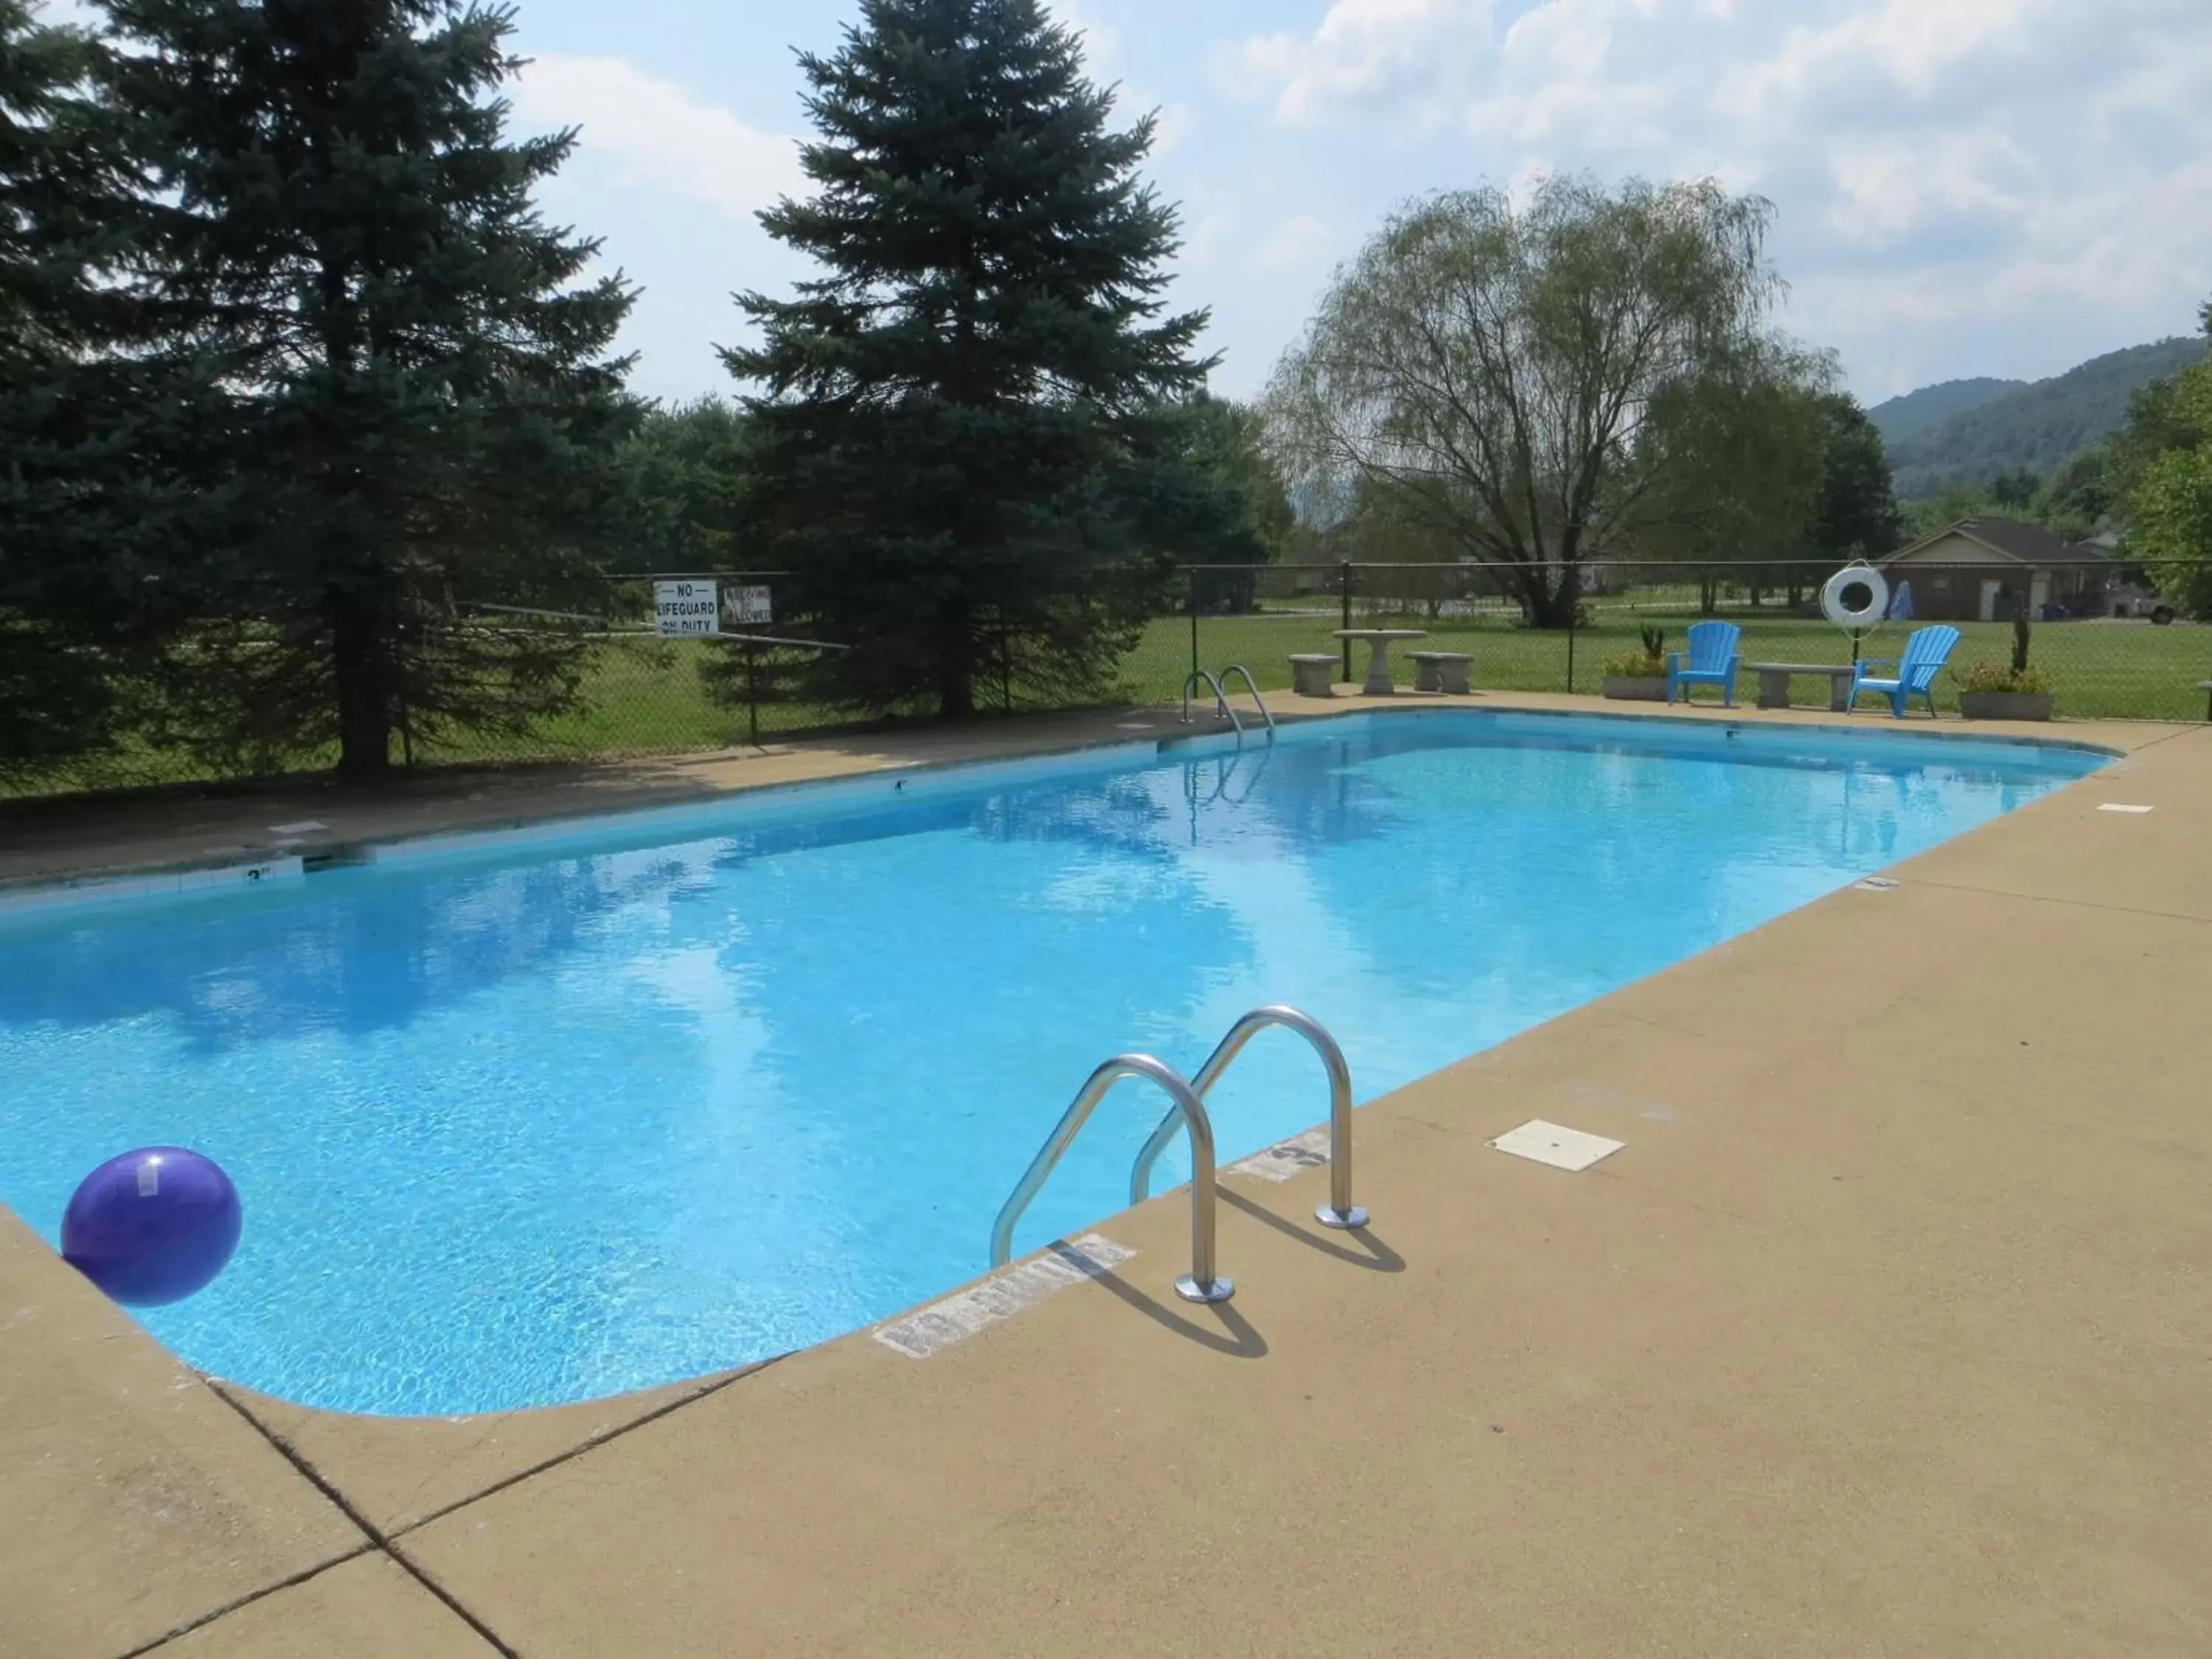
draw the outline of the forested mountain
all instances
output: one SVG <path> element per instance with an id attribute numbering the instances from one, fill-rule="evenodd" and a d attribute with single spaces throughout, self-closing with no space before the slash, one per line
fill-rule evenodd
<path id="1" fill-rule="evenodd" d="M 1925 386 L 1872 406 L 1866 413 L 1886 444 L 1894 447 L 1952 416 L 1987 404 L 2010 392 L 2027 389 L 2031 382 L 1984 377 L 1942 382 Z"/>
<path id="2" fill-rule="evenodd" d="M 1910 435 L 1897 439 L 1884 428 L 1899 499 L 1929 499 L 1954 486 L 1977 487 L 2022 470 L 2039 476 L 2053 470 L 2089 444 L 2118 430 L 2125 418 L 2130 396 L 2140 386 L 2203 359 L 2207 345 L 2203 337 L 2179 337 L 2106 354 L 2051 379 L 2027 385 L 1942 418 Z M 1932 387 L 1870 411 L 1880 427 L 1883 410 L 1947 387 Z"/>

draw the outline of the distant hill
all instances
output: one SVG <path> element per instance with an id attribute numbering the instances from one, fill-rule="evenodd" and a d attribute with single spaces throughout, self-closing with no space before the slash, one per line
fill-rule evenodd
<path id="1" fill-rule="evenodd" d="M 1949 417 L 1981 406 L 2008 392 L 2027 389 L 2031 382 L 1990 378 L 1978 378 L 1949 381 L 1926 386 L 1876 404 L 1866 412 L 1887 445 L 1895 446 Z"/>
<path id="2" fill-rule="evenodd" d="M 2123 424 L 2130 395 L 2141 385 L 2203 359 L 2207 343 L 2202 337 L 2179 337 L 2099 356 L 2057 376 L 2012 390 L 1936 420 L 1905 437 L 1885 440 L 1894 472 L 1896 494 L 1900 500 L 1929 500 L 1955 484 L 1980 485 L 2002 472 L 2022 469 L 2044 474 Z M 1907 395 L 1884 408 L 1948 389 L 1939 386 Z"/>

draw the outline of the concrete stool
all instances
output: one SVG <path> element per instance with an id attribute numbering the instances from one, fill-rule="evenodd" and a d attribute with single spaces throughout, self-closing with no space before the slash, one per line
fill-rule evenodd
<path id="1" fill-rule="evenodd" d="M 1472 654 L 1444 652 L 1419 651 L 1408 653 L 1415 665 L 1415 690 L 1454 695 L 1469 694 Z"/>
<path id="2" fill-rule="evenodd" d="M 1336 654 L 1294 654 L 1288 658 L 1291 665 L 1294 693 L 1303 696 L 1329 697 L 1334 696 L 1333 681 L 1340 659 Z"/>

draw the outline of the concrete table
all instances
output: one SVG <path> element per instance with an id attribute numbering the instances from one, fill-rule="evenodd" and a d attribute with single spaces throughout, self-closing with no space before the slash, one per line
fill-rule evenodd
<path id="1" fill-rule="evenodd" d="M 1366 641 L 1370 646 L 1370 667 L 1362 690 L 1365 695 L 1393 695 L 1395 689 L 1389 665 L 1389 649 L 1393 641 L 1428 637 L 1426 630 L 1395 629 L 1351 629 L 1333 630 L 1334 636 L 1350 641 Z"/>
<path id="2" fill-rule="evenodd" d="M 1792 676 L 1826 676 L 1830 681 L 1829 710 L 1844 713 L 1850 706 L 1850 687 L 1856 671 L 1850 664 L 1838 665 L 1778 662 L 1753 662 L 1744 665 L 1760 676 L 1756 705 L 1762 709 L 1790 707 L 1789 684 Z"/>

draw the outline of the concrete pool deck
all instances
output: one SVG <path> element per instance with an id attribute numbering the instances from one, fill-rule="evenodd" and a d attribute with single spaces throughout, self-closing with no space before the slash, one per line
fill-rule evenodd
<path id="1" fill-rule="evenodd" d="M 2092 742 L 2128 759 L 1890 871 L 1895 888 L 1841 892 L 1373 1103 L 1358 1115 L 1358 1196 L 1375 1214 L 1364 1236 L 1313 1225 L 1327 1174 L 1224 1176 L 1220 1257 L 1239 1294 L 1211 1310 L 1176 1301 L 1188 1195 L 1173 1193 L 1097 1225 L 1133 1258 L 919 1361 L 862 1332 L 746 1373 L 576 1407 L 434 1423 L 346 1418 L 270 1401 L 193 1375 L 0 1211 L 0 1653 L 29 1656 L 1018 1654 L 2203 1654 L 2212 1650 L 2212 1295 L 2211 1022 L 2212 729 L 2115 724 L 1989 729 L 1948 721 L 1913 729 Z M 1139 716 L 1096 716 L 905 745 L 890 739 L 665 768 L 651 778 L 475 801 L 332 829 L 368 839 L 891 764 L 1127 738 Z M 167 831 L 147 822 L 0 856 L 0 874 L 167 867 L 287 819 L 265 796 Z M 1620 1139 L 1625 1150 L 1580 1176 L 1502 1156 L 1486 1143 L 1534 1117 Z M 1664 714 L 1589 700 L 1489 696 L 1468 705 Z M 1350 714 L 1384 705 L 1281 699 L 1278 711 Z M 1833 718 L 1735 711 L 1746 726 Z"/>

